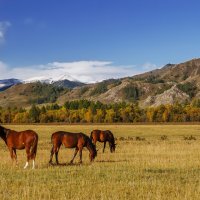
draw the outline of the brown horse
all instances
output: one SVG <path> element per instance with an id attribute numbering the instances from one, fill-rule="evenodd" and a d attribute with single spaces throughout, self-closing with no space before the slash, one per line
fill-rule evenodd
<path id="1" fill-rule="evenodd" d="M 93 142 L 95 145 L 96 147 L 96 143 L 97 141 L 102 142 L 104 143 L 103 152 L 104 153 L 106 145 L 106 142 L 109 142 L 110 150 L 111 154 L 113 152 L 115 152 L 115 148 L 116 146 L 114 137 L 112 132 L 108 130 L 103 131 L 101 130 L 93 130 L 91 133 L 90 137 Z"/>
<path id="2" fill-rule="evenodd" d="M 53 132 L 51 139 L 53 146 L 51 152 L 50 159 L 49 163 L 52 164 L 52 159 L 55 152 L 56 162 L 56 164 L 59 164 L 58 159 L 58 153 L 60 148 L 62 144 L 67 148 L 75 148 L 75 152 L 73 157 L 71 161 L 69 162 L 72 164 L 76 155 L 77 155 L 78 151 L 79 151 L 80 158 L 80 162 L 78 163 L 82 163 L 82 151 L 85 146 L 88 150 L 89 150 L 90 154 L 89 153 L 90 161 L 93 161 L 97 154 L 96 148 L 89 137 L 86 135 L 82 133 L 73 133 L 61 131 L 59 131 L 54 133 Z"/>
<path id="3" fill-rule="evenodd" d="M 17 165 L 17 156 L 16 152 L 17 148 L 19 150 L 26 149 L 27 159 L 27 161 L 24 167 L 24 169 L 27 168 L 28 164 L 29 164 L 29 160 L 33 159 L 33 170 L 35 167 L 35 159 L 37 150 L 38 138 L 38 134 L 31 130 L 27 130 L 19 132 L 13 130 L 7 129 L 2 126 L 0 126 L 0 137 L 3 139 L 7 146 L 10 152 L 10 155 L 13 161 L 15 160 Z"/>

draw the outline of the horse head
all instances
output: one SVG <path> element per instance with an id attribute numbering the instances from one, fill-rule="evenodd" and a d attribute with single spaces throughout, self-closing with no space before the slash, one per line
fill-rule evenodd
<path id="1" fill-rule="evenodd" d="M 112 132 L 110 131 L 108 131 L 108 137 L 109 135 L 108 139 L 110 148 L 110 152 L 112 153 L 115 152 L 116 145 L 115 140 L 115 139 Z"/>
<path id="2" fill-rule="evenodd" d="M 111 153 L 115 152 L 116 144 L 115 142 L 110 142 L 110 149 Z"/>
<path id="3" fill-rule="evenodd" d="M 6 143 L 7 134 L 9 133 L 9 129 L 7 129 L 0 125 L 0 136 Z"/>
<path id="4" fill-rule="evenodd" d="M 89 154 L 90 161 L 92 162 L 95 158 L 97 156 L 97 152 L 96 147 L 92 142 L 90 138 L 88 136 L 87 143 L 87 147 L 90 153 Z"/>

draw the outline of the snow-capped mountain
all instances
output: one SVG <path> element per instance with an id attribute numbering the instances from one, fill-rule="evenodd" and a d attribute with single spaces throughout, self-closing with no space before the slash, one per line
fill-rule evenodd
<path id="1" fill-rule="evenodd" d="M 57 81 L 61 81 L 66 80 L 74 82 L 79 82 L 78 80 L 67 74 L 60 74 L 60 75 L 52 77 L 47 75 L 48 76 L 44 76 L 32 77 L 23 81 L 25 83 L 39 82 L 51 84 L 57 82 Z"/>
<path id="2" fill-rule="evenodd" d="M 32 77 L 28 79 L 24 80 L 14 79 L 8 79 L 0 80 L 0 91 L 1 91 L 5 90 L 14 85 L 21 83 L 25 84 L 30 83 L 39 82 L 43 83 L 52 84 L 58 87 L 73 88 L 75 87 L 84 85 L 84 83 L 82 83 L 71 76 L 67 74 L 61 74 L 61 75 L 53 77 L 48 76 L 44 76 Z"/>
<path id="3" fill-rule="evenodd" d="M 8 79 L 0 80 L 0 91 L 2 91 L 14 85 L 21 83 L 22 82 L 18 79 L 13 79 L 15 78 L 11 79 Z"/>

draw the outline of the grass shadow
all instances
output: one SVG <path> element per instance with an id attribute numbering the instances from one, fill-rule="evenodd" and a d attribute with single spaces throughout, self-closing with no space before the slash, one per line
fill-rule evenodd
<path id="1" fill-rule="evenodd" d="M 80 166 L 84 164 L 76 163 L 63 163 L 55 164 L 57 163 L 55 163 L 48 164 L 48 167 L 57 167 L 70 166 Z"/>
<path id="2" fill-rule="evenodd" d="M 177 171 L 174 169 L 146 169 L 142 171 L 145 171 L 143 172 L 154 173 L 162 174 L 165 173 L 174 173 Z"/>
<path id="3" fill-rule="evenodd" d="M 93 164 L 95 162 L 88 162 L 90 163 L 84 162 L 86 163 L 58 163 L 60 164 L 53 163 L 46 165 L 49 167 L 58 167 L 73 166 L 89 166 Z"/>
<path id="4" fill-rule="evenodd" d="M 99 160 L 94 162 L 103 163 L 116 163 L 123 162 L 127 162 L 129 160 L 116 160 L 118 161 L 110 160 Z"/>

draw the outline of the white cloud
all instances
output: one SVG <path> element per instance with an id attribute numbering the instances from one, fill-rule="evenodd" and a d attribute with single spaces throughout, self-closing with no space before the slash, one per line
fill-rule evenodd
<path id="1" fill-rule="evenodd" d="M 6 74 L 7 72 L 7 70 L 8 66 L 4 63 L 1 61 L 0 62 L 0 73 L 2 74 Z"/>
<path id="2" fill-rule="evenodd" d="M 157 65 L 150 62 L 147 62 L 142 65 L 143 69 L 149 71 L 155 69 L 159 68 L 158 67 Z"/>
<path id="3" fill-rule="evenodd" d="M 2 64 L 6 69 L 4 69 L 4 73 L 0 73 L 0 77 L 1 79 L 14 77 L 23 80 L 31 80 L 40 79 L 44 80 L 48 78 L 48 79 L 55 80 L 60 79 L 77 80 L 82 82 L 91 83 L 101 81 L 107 79 L 114 78 L 118 78 L 130 76 L 141 73 L 148 70 L 145 69 L 146 64 L 139 69 L 135 66 L 119 66 L 115 65 L 111 62 L 107 61 L 78 61 L 74 62 L 54 62 L 43 65 L 24 67 L 9 68 L 4 64 Z M 1 65 L 0 66 L 1 71 Z"/>
<path id="4" fill-rule="evenodd" d="M 0 43 L 4 42 L 5 40 L 5 35 L 7 31 L 7 30 L 11 25 L 11 23 L 7 21 L 0 21 Z"/>

